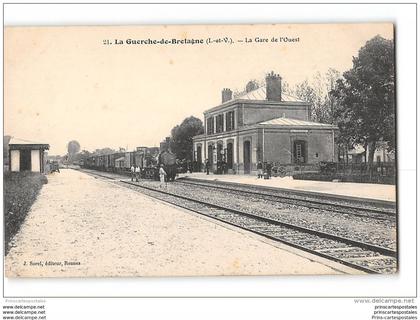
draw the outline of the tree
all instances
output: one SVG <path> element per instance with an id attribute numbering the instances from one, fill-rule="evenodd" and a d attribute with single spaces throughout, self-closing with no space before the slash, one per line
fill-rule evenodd
<path id="1" fill-rule="evenodd" d="M 104 155 L 116 153 L 117 151 L 111 148 L 107 147 L 99 149 L 95 149 L 95 151 L 91 154 L 94 155 Z M 88 152 L 87 150 L 86 152 Z"/>
<path id="2" fill-rule="evenodd" d="M 324 75 L 319 72 L 317 72 L 310 82 L 306 78 L 306 80 L 296 85 L 294 91 L 294 95 L 300 99 L 311 104 L 311 120 L 316 122 L 327 123 L 332 123 L 333 119 L 332 112 L 333 114 L 334 102 L 333 97 L 328 93 L 335 88 L 335 84 L 341 75 L 337 70 L 330 68 Z"/>
<path id="3" fill-rule="evenodd" d="M 332 93 L 337 87 L 337 81 L 342 77 L 341 73 L 337 70 L 330 67 L 325 75 L 325 77 L 324 84 L 327 90 L 327 93 L 325 103 L 324 101 L 325 106 L 324 110 L 328 110 L 328 116 L 329 120 L 326 122 L 335 124 L 334 114 L 336 112 L 334 111 L 337 103 L 337 100 Z"/>
<path id="4" fill-rule="evenodd" d="M 85 161 L 90 157 L 94 155 L 94 154 L 86 150 L 82 150 L 82 151 L 77 153 L 73 155 L 72 161 L 73 163 L 76 162 Z"/>
<path id="5" fill-rule="evenodd" d="M 296 85 L 295 89 L 295 93 L 296 97 L 310 104 L 311 106 L 311 119 L 315 121 L 316 121 L 316 119 L 314 115 L 314 110 L 317 98 L 316 95 L 315 91 L 311 85 L 309 83 L 307 79 L 306 80 Z"/>
<path id="6" fill-rule="evenodd" d="M 368 150 L 368 168 L 372 167 L 373 159 L 377 141 L 387 141 L 389 149 L 394 150 L 395 146 L 395 87 L 394 64 L 394 45 L 392 40 L 385 39 L 378 35 L 371 39 L 360 49 L 357 57 L 353 57 L 353 68 L 343 73 L 343 79 L 339 79 L 336 83 L 336 88 L 331 93 L 337 100 L 337 105 L 334 111 L 334 116 L 340 129 L 343 141 L 347 141 L 350 145 L 361 144 Z"/>
<path id="7" fill-rule="evenodd" d="M 71 140 L 67 145 L 68 155 L 68 162 L 72 162 L 74 158 L 74 157 L 80 150 L 80 145 L 78 141 L 75 140 Z"/>
<path id="8" fill-rule="evenodd" d="M 193 148 L 193 144 L 192 140 L 193 136 L 198 135 L 204 133 L 204 127 L 202 121 L 195 117 L 191 116 L 184 119 L 181 124 L 174 127 L 171 131 L 170 147 L 172 152 L 176 154 L 177 158 L 181 160 L 184 159 L 192 161 L 193 156 L 192 152 Z"/>
<path id="9" fill-rule="evenodd" d="M 284 93 L 290 95 L 294 95 L 294 92 L 292 88 L 289 83 L 285 80 L 282 80 L 281 89 L 283 94 Z"/>

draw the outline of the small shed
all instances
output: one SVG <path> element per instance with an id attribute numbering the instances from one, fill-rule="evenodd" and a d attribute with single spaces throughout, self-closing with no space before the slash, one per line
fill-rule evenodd
<path id="1" fill-rule="evenodd" d="M 45 156 L 44 152 L 49 149 L 49 144 L 20 139 L 16 138 L 12 138 L 9 143 L 9 167 L 11 172 L 28 171 L 44 173 L 44 160 Z"/>

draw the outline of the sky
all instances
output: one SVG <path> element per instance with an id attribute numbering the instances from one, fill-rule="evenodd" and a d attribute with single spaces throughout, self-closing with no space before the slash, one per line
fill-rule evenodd
<path id="1" fill-rule="evenodd" d="M 138 146 L 158 146 L 160 141 L 170 134 L 170 130 L 188 116 L 194 116 L 203 120 L 203 111 L 221 103 L 221 89 L 228 88 L 241 91 L 250 79 L 263 79 L 265 74 L 273 70 L 291 85 L 312 78 L 316 72 L 325 73 L 330 67 L 342 72 L 352 67 L 352 58 L 367 41 L 378 34 L 388 39 L 393 39 L 393 24 L 370 24 L 228 25 L 195 26 L 61 27 L 9 27 L 5 29 L 4 135 L 50 144 L 49 154 L 66 154 L 66 144 L 73 139 L 79 141 L 82 149 L 92 151 L 98 148 L 108 147 L 116 149 L 123 147 L 132 150 Z M 127 44 L 128 39 L 138 40 L 185 39 L 204 39 L 204 44 Z M 208 38 L 228 40 L 206 44 Z M 299 41 L 289 42 L 279 41 L 287 38 Z M 256 38 L 269 40 L 267 42 L 255 42 Z M 116 39 L 124 43 L 114 45 Z M 271 42 L 274 37 L 279 42 Z"/>

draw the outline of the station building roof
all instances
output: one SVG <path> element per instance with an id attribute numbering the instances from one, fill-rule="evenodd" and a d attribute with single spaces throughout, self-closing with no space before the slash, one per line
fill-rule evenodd
<path id="1" fill-rule="evenodd" d="M 265 121 L 258 123 L 258 125 L 265 126 L 286 127 L 307 128 L 331 129 L 338 129 L 338 127 L 334 125 L 316 122 L 306 121 L 288 118 L 280 117 L 282 118 L 277 118 Z"/>
<path id="2" fill-rule="evenodd" d="M 269 106 L 294 105 L 292 106 L 301 105 L 311 105 L 307 102 L 299 99 L 298 98 L 282 92 L 281 97 L 281 101 L 267 100 L 266 95 L 266 86 L 262 86 L 258 88 L 248 92 L 245 91 L 233 96 L 231 100 L 226 101 L 221 104 L 208 109 L 204 111 L 205 115 L 212 112 L 218 111 L 224 108 L 239 102 L 243 102 L 247 104 L 253 104 Z"/>
<path id="3" fill-rule="evenodd" d="M 266 86 L 262 86 L 252 91 L 240 93 L 233 98 L 233 100 L 265 100 L 266 102 Z M 281 95 L 281 102 L 300 102 L 304 103 L 306 102 L 295 97 L 282 92 Z"/>

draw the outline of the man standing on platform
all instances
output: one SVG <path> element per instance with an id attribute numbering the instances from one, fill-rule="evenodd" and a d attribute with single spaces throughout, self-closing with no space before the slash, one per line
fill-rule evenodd
<path id="1" fill-rule="evenodd" d="M 140 174 L 140 167 L 138 166 L 136 166 L 135 171 L 136 182 L 139 182 Z"/>
<path id="2" fill-rule="evenodd" d="M 208 159 L 206 159 L 205 166 L 206 170 L 206 174 L 209 175 L 209 169 L 210 165 Z"/>
<path id="3" fill-rule="evenodd" d="M 131 173 L 131 181 L 133 182 L 135 175 L 135 169 L 133 165 L 132 165 L 130 169 Z"/>
<path id="4" fill-rule="evenodd" d="M 267 174 L 269 180 L 271 177 L 272 170 L 272 166 L 271 162 L 268 162 L 267 165 Z"/>
<path id="5" fill-rule="evenodd" d="M 165 184 L 165 187 L 167 187 L 166 176 L 167 174 L 163 167 L 163 164 L 161 164 L 159 171 L 160 184 L 160 188 L 162 188 Z"/>
<path id="6" fill-rule="evenodd" d="M 263 165 L 261 161 L 259 161 L 257 165 L 258 177 L 258 178 L 262 178 L 263 176 Z"/>

